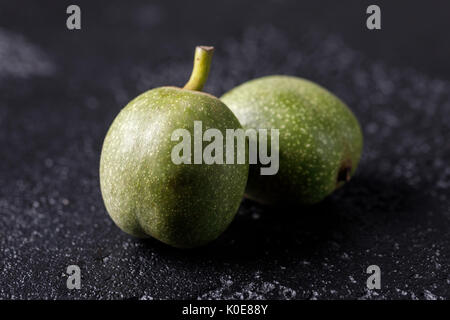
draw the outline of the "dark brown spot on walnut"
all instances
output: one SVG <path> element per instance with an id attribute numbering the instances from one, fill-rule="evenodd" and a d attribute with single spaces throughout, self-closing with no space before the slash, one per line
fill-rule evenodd
<path id="1" fill-rule="evenodd" d="M 347 182 L 350 180 L 351 176 L 352 166 L 351 161 L 347 160 L 347 161 L 342 162 L 341 166 L 338 172 L 336 184 L 339 185 L 343 182 Z"/>

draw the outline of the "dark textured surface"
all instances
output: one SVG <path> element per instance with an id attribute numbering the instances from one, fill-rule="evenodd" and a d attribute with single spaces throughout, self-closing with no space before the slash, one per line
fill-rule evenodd
<path id="1" fill-rule="evenodd" d="M 222 298 L 332 299 L 336 298 L 399 299 L 450 299 L 449 254 L 450 240 L 450 147 L 449 143 L 450 75 L 448 28 L 448 5 L 438 1 L 425 7 L 409 3 L 409 12 L 404 9 L 405 2 L 389 6 L 383 2 L 383 30 L 374 34 L 364 29 L 364 4 L 353 2 L 344 7 L 325 1 L 299 5 L 284 1 L 258 5 L 231 1 L 224 5 L 201 2 L 198 7 L 138 2 L 111 5 L 82 3 L 83 30 L 71 33 L 65 29 L 65 3 L 50 4 L 43 1 L 17 9 L 12 2 L 0 5 L 0 283 L 0 298 L 100 298 L 168 299 L 173 298 L 213 299 Z M 355 178 L 346 186 L 320 204 L 309 208 L 270 208 L 244 200 L 236 219 L 219 240 L 201 249 L 187 251 L 172 249 L 154 240 L 142 241 L 126 235 L 115 226 L 105 211 L 99 190 L 98 171 L 101 143 L 113 118 L 128 101 L 143 91 L 160 85 L 181 85 L 188 78 L 195 44 L 214 44 L 217 49 L 206 91 L 219 95 L 240 83 L 255 77 L 270 74 L 287 74 L 305 77 L 322 84 L 347 102 L 361 122 L 365 138 L 363 159 Z M 80 265 L 82 272 L 82 290 L 67 291 L 65 270 L 70 263 Z M 367 291 L 365 269 L 372 264 L 380 265 L 382 273 L 382 290 Z"/>

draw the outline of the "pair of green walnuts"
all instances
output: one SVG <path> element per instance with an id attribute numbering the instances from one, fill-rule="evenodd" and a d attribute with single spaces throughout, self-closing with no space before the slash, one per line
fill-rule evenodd
<path id="1" fill-rule="evenodd" d="M 229 226 L 237 211 L 243 196 L 265 204 L 276 204 L 282 202 L 293 202 L 299 204 L 312 204 L 320 201 L 350 179 L 358 164 L 362 150 L 362 134 L 357 120 L 345 104 L 330 92 L 316 84 L 304 79 L 288 76 L 268 76 L 247 82 L 231 90 L 219 99 L 209 94 L 201 92 L 208 76 L 213 51 L 212 47 L 198 46 L 195 51 L 193 74 L 184 88 L 162 87 L 150 90 L 138 96 L 122 109 L 110 127 L 103 144 L 100 163 L 100 186 L 106 209 L 115 223 L 124 231 L 137 237 L 153 237 L 174 247 L 189 248 L 203 245 L 215 239 Z M 175 143 L 171 138 L 173 131 L 182 128 L 194 133 L 194 121 L 202 121 L 203 128 L 216 128 L 225 135 L 226 129 L 279 129 L 279 169 L 276 175 L 261 175 L 258 164 L 201 164 L 173 163 L 171 156 Z"/>

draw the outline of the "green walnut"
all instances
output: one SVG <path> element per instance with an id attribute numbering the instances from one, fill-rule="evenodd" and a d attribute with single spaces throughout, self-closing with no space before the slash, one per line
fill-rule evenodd
<path id="1" fill-rule="evenodd" d="M 279 172 L 275 175 L 261 175 L 258 165 L 250 165 L 249 178 L 245 196 L 262 203 L 272 204 L 286 201 L 301 204 L 311 204 L 319 202 L 350 179 L 357 167 L 361 156 L 363 141 L 361 130 L 357 120 L 350 110 L 339 98 L 320 86 L 308 80 L 289 76 L 269 76 L 249 81 L 233 89 L 220 98 L 235 114 L 244 128 L 261 129 L 279 129 Z"/>
<path id="2" fill-rule="evenodd" d="M 187 248 L 203 245 L 217 238 L 227 227 L 235 216 L 243 196 L 248 176 L 248 164 L 235 164 L 175 163 L 172 158 L 173 148 L 178 143 L 173 141 L 173 133 L 177 130 L 184 130 L 194 135 L 194 122 L 201 122 L 204 128 L 215 128 L 224 134 L 227 129 L 237 129 L 242 128 L 238 120 L 225 104 L 212 95 L 201 92 L 208 75 L 213 51 L 212 47 L 201 46 L 196 48 L 193 71 L 190 79 L 184 88 L 170 87 L 155 88 L 140 95 L 123 108 L 113 122 L 104 140 L 100 162 L 100 183 L 102 195 L 106 208 L 113 221 L 124 231 L 136 237 L 153 237 L 174 247 Z"/>

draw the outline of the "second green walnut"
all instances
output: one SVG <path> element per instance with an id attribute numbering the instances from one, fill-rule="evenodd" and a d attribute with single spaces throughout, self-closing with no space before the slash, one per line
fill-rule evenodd
<path id="1" fill-rule="evenodd" d="M 251 165 L 246 190 L 247 197 L 262 203 L 294 202 L 302 204 L 317 203 L 348 181 L 355 171 L 361 156 L 363 139 L 359 123 L 351 111 L 340 99 L 322 87 L 310 81 L 300 78 L 288 76 L 268 76 L 247 82 L 233 89 L 220 98 L 233 111 L 245 129 L 279 129 L 279 172 L 275 175 L 260 175 L 259 165 Z"/>

